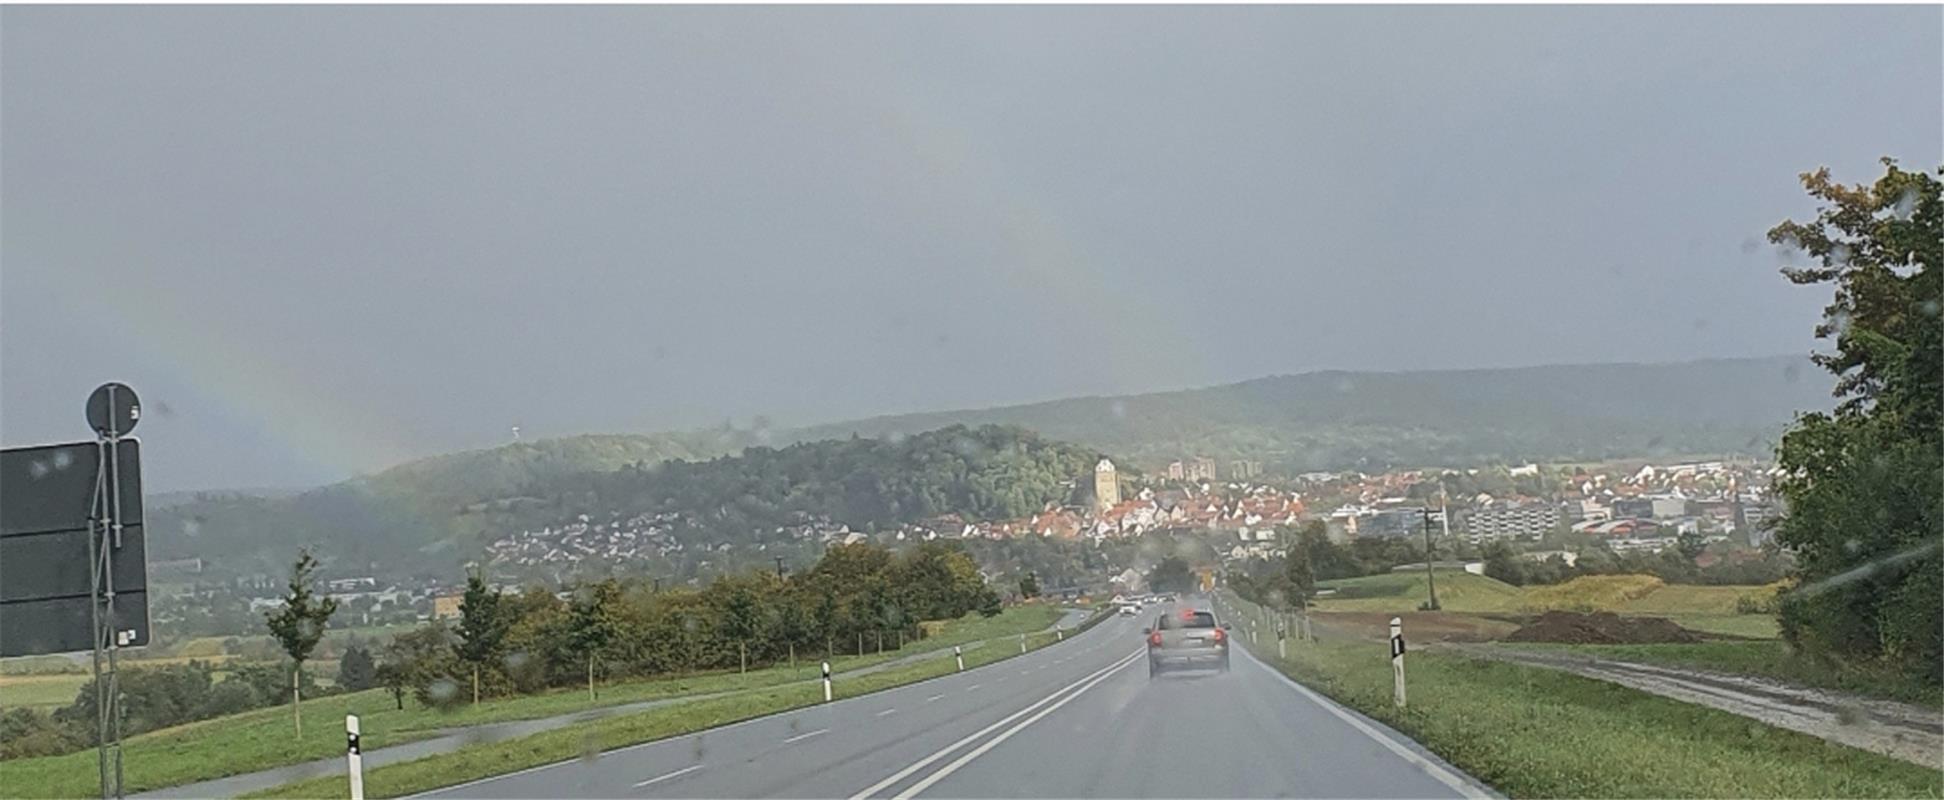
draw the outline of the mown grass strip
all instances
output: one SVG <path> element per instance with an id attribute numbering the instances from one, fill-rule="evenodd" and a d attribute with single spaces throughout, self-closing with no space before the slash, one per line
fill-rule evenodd
<path id="1" fill-rule="evenodd" d="M 822 698 L 820 685 L 794 685 L 707 699 L 588 722 L 513 740 L 471 746 L 452 752 L 368 770 L 363 781 L 367 798 L 397 797 L 577 758 L 592 760 L 611 750 L 820 704 Z M 957 669 L 952 659 L 932 659 L 836 682 L 836 699 L 859 696 L 948 674 Z M 332 798 L 348 796 L 347 777 L 336 775 L 297 782 L 243 795 L 247 798 Z M 999 662 L 1020 655 L 1018 648 L 999 640 L 964 654 L 967 668 Z M 1028 653 L 1061 640 L 1058 634 L 1043 632 L 1026 635 Z"/>
<path id="2" fill-rule="evenodd" d="M 1383 642 L 1327 640 L 1294 644 L 1287 660 L 1277 661 L 1273 639 L 1251 650 L 1263 660 L 1313 688 L 1408 735 L 1464 771 L 1514 797 L 1944 797 L 1944 772 L 1851 748 L 1729 714 L 1566 673 L 1434 652 L 1412 651 L 1407 655 L 1408 709 L 1394 707 L 1388 649 Z"/>

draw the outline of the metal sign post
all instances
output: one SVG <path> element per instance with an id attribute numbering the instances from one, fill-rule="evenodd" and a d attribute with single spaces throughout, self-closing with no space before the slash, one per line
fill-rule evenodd
<path id="1" fill-rule="evenodd" d="M 1394 617 L 1390 620 L 1389 631 L 1390 652 L 1394 679 L 1394 702 L 1397 707 L 1402 708 L 1406 706 L 1406 689 L 1403 657 L 1405 652 L 1405 644 L 1401 628 L 1401 618 Z"/>
<path id="2" fill-rule="evenodd" d="M 86 404 L 86 418 L 98 436 L 97 489 L 91 518 L 97 534 L 91 537 L 95 606 L 95 629 L 94 667 L 100 748 L 98 754 L 103 797 L 110 796 L 110 766 L 112 762 L 112 797 L 123 797 L 122 702 L 118 672 L 118 650 L 132 635 L 125 636 L 117 622 L 114 572 L 111 554 L 122 548 L 125 529 L 120 468 L 120 438 L 139 421 L 139 401 L 131 388 L 113 381 L 95 389 Z M 108 669 L 104 680 L 101 665 L 105 649 Z"/>

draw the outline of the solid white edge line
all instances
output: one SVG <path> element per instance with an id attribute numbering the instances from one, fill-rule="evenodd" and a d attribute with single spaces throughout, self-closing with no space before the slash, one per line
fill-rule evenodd
<path id="1" fill-rule="evenodd" d="M 702 769 L 704 765 L 697 764 L 633 784 L 633 788 L 639 788 L 647 786 L 680 776 L 696 770 Z"/>
<path id="2" fill-rule="evenodd" d="M 1114 673 L 1136 662 L 1141 655 L 1137 652 L 1063 697 L 1058 701 L 1046 707 L 916 782 L 903 791 L 895 795 L 891 800 L 908 800 L 937 783 L 1026 728 L 1061 708 L 1095 686 L 1113 677 Z"/>
<path id="3" fill-rule="evenodd" d="M 788 744 L 793 743 L 824 734 L 829 732 L 829 729 L 819 729 L 789 737 L 784 739 L 783 743 Z"/>
<path id="4" fill-rule="evenodd" d="M 1125 658 L 1050 693 L 1041 699 L 986 727 L 947 746 L 852 795 L 848 800 L 862 800 L 904 779 L 973 741 L 1011 722 L 1079 686 L 1132 662 L 1141 656 L 1141 651 L 1135 651 Z"/>
<path id="5" fill-rule="evenodd" d="M 1248 648 L 1238 648 L 1248 659 L 1307 699 L 1319 706 L 1441 783 L 1451 788 L 1470 800 L 1489 800 L 1498 796 L 1482 789 L 1472 780 L 1428 759 L 1397 741 L 1394 737 L 1376 729 L 1332 700 L 1299 683 L 1255 656 Z"/>

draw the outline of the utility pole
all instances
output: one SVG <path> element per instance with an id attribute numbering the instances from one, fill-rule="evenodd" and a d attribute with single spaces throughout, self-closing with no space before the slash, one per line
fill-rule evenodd
<path id="1" fill-rule="evenodd" d="M 774 557 L 776 568 L 776 572 L 779 579 L 785 577 L 784 557 L 779 555 Z"/>
<path id="2" fill-rule="evenodd" d="M 1440 609 L 1435 590 L 1433 540 L 1432 535 L 1431 512 L 1426 508 L 1421 510 L 1426 543 L 1426 554 L 1425 558 L 1429 596 L 1428 610 L 1436 611 Z"/>

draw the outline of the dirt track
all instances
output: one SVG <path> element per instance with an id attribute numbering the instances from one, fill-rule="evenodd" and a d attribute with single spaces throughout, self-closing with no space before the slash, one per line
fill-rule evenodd
<path id="1" fill-rule="evenodd" d="M 1793 686 L 1757 678 L 1604 659 L 1573 653 L 1528 651 L 1450 643 L 1449 648 L 1475 656 L 1570 672 L 1674 699 L 1715 708 L 1780 727 L 1934 768 L 1944 768 L 1944 713 L 1912 705 L 1860 697 L 1844 693 Z"/>

